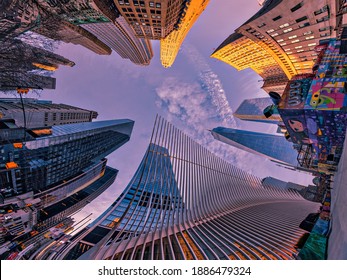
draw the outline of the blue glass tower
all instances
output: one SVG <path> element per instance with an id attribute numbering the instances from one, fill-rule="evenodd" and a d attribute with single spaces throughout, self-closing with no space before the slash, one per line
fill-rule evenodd
<path id="1" fill-rule="evenodd" d="M 216 127 L 211 132 L 214 138 L 218 140 L 227 144 L 251 153 L 265 157 L 272 161 L 296 167 L 298 164 L 297 160 L 298 152 L 293 146 L 293 143 L 287 141 L 284 136 L 275 135 L 256 132 L 220 127 Z"/>
<path id="2" fill-rule="evenodd" d="M 273 114 L 268 118 L 265 117 L 263 113 L 264 109 L 269 106 L 274 104 L 273 103 L 270 97 L 262 97 L 264 98 L 259 98 L 245 99 L 240 105 L 233 115 L 238 118 L 242 120 L 268 123 L 277 124 L 282 121 L 282 120 L 278 112 Z"/>

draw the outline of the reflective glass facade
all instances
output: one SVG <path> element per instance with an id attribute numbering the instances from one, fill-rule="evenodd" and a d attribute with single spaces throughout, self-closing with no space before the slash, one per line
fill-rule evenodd
<path id="1" fill-rule="evenodd" d="M 133 124 L 133 121 L 127 120 L 116 120 L 112 121 L 105 121 L 54 126 L 49 129 L 26 131 L 30 136 L 30 140 L 17 143 L 9 143 L 1 146 L 0 171 L 0 175 L 1 195 L 6 198 L 32 191 L 36 194 L 55 187 L 60 184 L 82 173 L 84 169 L 96 163 L 115 150 L 129 140 Z"/>
<path id="2" fill-rule="evenodd" d="M 157 118 L 149 147 L 136 173 L 124 191 L 102 215 L 73 239 L 71 243 L 59 253 L 59 259 L 224 259 L 291 259 L 296 251 L 294 247 L 297 241 L 304 232 L 298 226 L 308 213 L 317 209 L 319 205 L 305 200 L 295 192 L 276 189 L 271 186 L 263 186 L 260 179 L 237 168 L 217 157 L 161 118 Z"/>
<path id="3" fill-rule="evenodd" d="M 266 107 L 273 104 L 270 97 L 262 97 L 264 98 L 259 98 L 245 99 L 234 113 L 234 116 L 242 120 L 250 121 L 254 121 L 268 123 L 278 124 L 281 120 L 281 118 L 279 114 L 274 114 L 268 118 L 264 117 L 263 111 Z"/>
<path id="4" fill-rule="evenodd" d="M 284 136 L 280 135 L 267 134 L 263 133 L 220 127 L 216 127 L 211 132 L 214 138 L 220 141 L 230 145 L 254 154 L 258 155 L 263 156 L 273 161 L 281 163 L 288 164 L 292 166 L 297 166 L 298 164 L 297 160 L 298 152 L 293 146 L 293 143 L 286 140 Z"/>

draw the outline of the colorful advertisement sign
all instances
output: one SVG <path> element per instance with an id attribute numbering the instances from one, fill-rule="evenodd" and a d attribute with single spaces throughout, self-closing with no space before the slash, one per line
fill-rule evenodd
<path id="1" fill-rule="evenodd" d="M 298 75 L 294 77 L 288 82 L 283 94 L 280 102 L 278 108 L 282 109 L 286 108 L 291 109 L 302 109 L 304 106 L 311 84 L 313 77 L 312 75 Z"/>

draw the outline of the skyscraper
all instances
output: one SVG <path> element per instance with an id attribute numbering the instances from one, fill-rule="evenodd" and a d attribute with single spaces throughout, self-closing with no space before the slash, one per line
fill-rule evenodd
<path id="1" fill-rule="evenodd" d="M 18 127 L 35 128 L 49 127 L 55 125 L 59 125 L 73 123 L 89 122 L 97 117 L 98 113 L 94 111 L 83 109 L 69 105 L 63 104 L 55 104 L 51 101 L 34 99 L 32 98 L 23 98 L 23 106 L 21 103 L 20 99 L 12 98 L 0 98 L 0 119 L 1 121 L 13 119 Z"/>
<path id="2" fill-rule="evenodd" d="M 171 1 L 167 0 L 163 1 L 157 1 L 145 0 L 141 1 L 133 0 L 115 1 L 118 10 L 134 31 L 137 37 L 155 40 L 161 40 L 161 59 L 163 67 L 170 67 L 174 61 L 182 43 L 190 29 L 208 4 L 209 0 L 183 0 Z"/>
<path id="3" fill-rule="evenodd" d="M 99 40 L 118 53 L 123 58 L 129 59 L 134 63 L 140 65 L 148 65 L 153 55 L 150 41 L 146 39 L 140 39 L 136 37 L 134 32 L 126 22 L 123 17 L 121 17 L 113 0 L 91 0 L 89 1 L 73 0 L 68 3 L 60 3 L 56 2 L 54 6 L 50 1 L 40 0 L 39 3 L 42 8 L 47 12 L 53 14 L 63 21 L 66 21 L 93 34 Z"/>
<path id="4" fill-rule="evenodd" d="M 74 238 L 70 244 L 58 253 L 58 259 L 227 259 L 291 259 L 295 251 L 294 246 L 304 232 L 297 225 L 308 213 L 317 209 L 318 205 L 305 200 L 295 192 L 279 190 L 270 186 L 262 186 L 261 180 L 233 166 L 217 157 L 161 118 L 158 118 L 146 153 L 134 176 L 123 192 L 108 209 L 87 228 Z"/>
<path id="5" fill-rule="evenodd" d="M 281 117 L 280 117 L 279 113 L 273 114 L 270 117 L 266 118 L 263 112 L 265 108 L 273 104 L 270 97 L 261 97 L 263 98 L 258 98 L 246 99 L 242 102 L 233 115 L 238 118 L 242 120 L 249 121 L 253 121 L 260 122 L 277 124 L 282 121 Z"/>
<path id="6" fill-rule="evenodd" d="M 267 92 L 274 91 L 283 92 L 288 79 L 297 74 L 310 73 L 317 55 L 314 51 L 314 47 L 318 45 L 320 40 L 338 36 L 335 31 L 340 28 L 341 22 L 336 20 L 338 5 L 335 0 L 323 1 L 325 0 L 298 0 L 294 1 L 282 0 L 269 0 L 264 2 L 261 9 L 241 26 L 231 35 L 215 50 L 211 56 L 229 64 L 239 70 L 250 68 L 262 77 L 264 81 L 263 89 Z"/>
<path id="7" fill-rule="evenodd" d="M 153 56 L 153 52 L 151 44 L 148 39 L 141 38 L 137 38 L 134 33 L 133 29 L 130 28 L 128 24 L 123 17 L 119 17 L 113 22 L 107 22 L 97 23 L 83 24 L 82 27 L 96 36 L 107 45 L 112 49 L 118 53 L 123 59 L 128 59 L 134 63 L 140 65 L 149 65 L 150 61 Z"/>
<path id="8" fill-rule="evenodd" d="M 113 182 L 116 172 L 106 168 L 106 156 L 127 142 L 130 138 L 134 122 L 128 119 L 92 122 L 77 123 L 27 129 L 17 127 L 13 119 L 0 121 L 0 143 L 2 147 L 0 163 L 0 208 L 7 218 L 1 220 L 0 245 L 0 254 L 5 249 L 2 245 L 5 241 L 18 240 L 25 236 L 33 230 L 41 231 L 53 225 L 66 218 L 67 213 L 75 212 L 89 201 L 94 198 Z M 110 181 L 97 181 L 107 174 L 113 174 Z M 12 230 L 13 224 L 17 225 L 18 229 Z M 71 204 L 71 199 L 75 199 L 76 204 Z M 46 106 L 48 111 L 51 106 Z M 98 186 L 93 185 L 95 182 Z"/>
<path id="9" fill-rule="evenodd" d="M 54 71 L 61 65 L 73 67 L 75 65 L 74 62 L 52 52 L 29 44 L 18 39 L 6 38 L 1 41 L 0 52 L 2 56 L 0 68 L 0 90 L 3 91 L 14 90 L 18 88 L 25 88 L 42 89 L 46 88 L 50 89 L 54 89 L 56 84 L 56 79 L 48 75 L 49 71 Z"/>
<path id="10" fill-rule="evenodd" d="M 298 164 L 297 158 L 298 156 L 298 150 L 294 149 L 293 144 L 285 139 L 285 137 L 281 135 L 277 135 L 248 131 L 241 130 L 221 127 L 216 127 L 211 132 L 214 138 L 229 145 L 233 146 L 251 153 L 261 156 L 265 157 L 275 162 L 292 166 L 296 167 Z"/>

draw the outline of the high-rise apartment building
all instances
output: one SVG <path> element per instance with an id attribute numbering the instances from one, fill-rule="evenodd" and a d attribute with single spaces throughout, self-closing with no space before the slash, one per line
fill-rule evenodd
<path id="1" fill-rule="evenodd" d="M 161 60 L 164 67 L 170 67 L 174 61 L 182 43 L 190 29 L 208 4 L 209 0 L 181 0 L 173 1 L 167 0 L 163 1 L 141 0 L 143 1 L 133 0 L 117 0 L 115 3 L 119 12 L 133 29 L 137 37 L 155 40 L 161 40 Z"/>
<path id="2" fill-rule="evenodd" d="M 211 56 L 229 64 L 239 70 L 250 68 L 262 77 L 264 81 L 263 89 L 267 92 L 273 91 L 282 92 L 288 80 L 296 74 L 310 73 L 317 55 L 314 50 L 315 46 L 319 45 L 319 40 L 336 37 L 336 33 L 337 25 L 342 24 L 336 20 L 336 14 L 342 1 L 331 0 L 327 1 L 323 0 L 297 0 L 293 1 L 285 0 L 269 0 L 264 2 L 262 8 L 253 16 L 242 25 L 231 35 L 215 50 Z"/>
<path id="3" fill-rule="evenodd" d="M 242 120 L 248 121 L 252 121 L 268 123 L 277 124 L 282 121 L 282 120 L 278 112 L 275 113 L 271 115 L 271 116 L 267 118 L 264 114 L 264 109 L 265 109 L 269 106 L 273 105 L 273 103 L 270 97 L 261 97 L 263 98 L 258 98 L 246 99 L 242 102 L 233 115 L 238 118 Z"/>
<path id="4" fill-rule="evenodd" d="M 49 126 L 59 125 L 73 123 L 90 122 L 97 117 L 98 113 L 94 111 L 83 109 L 69 105 L 63 104 L 55 104 L 50 101 L 27 98 L 23 99 L 23 106 L 21 103 L 20 99 L 12 98 L 0 98 L 0 119 L 1 121 L 13 119 L 18 127 L 33 128 L 41 128 Z"/>
<path id="5" fill-rule="evenodd" d="M 298 150 L 294 149 L 293 143 L 287 141 L 283 135 L 278 135 L 255 132 L 221 127 L 217 127 L 212 130 L 211 133 L 215 139 L 227 144 L 251 153 L 268 158 L 270 160 L 279 163 L 296 167 L 298 164 L 297 158 L 298 156 Z"/>
<path id="6" fill-rule="evenodd" d="M 217 157 L 161 118 L 158 118 L 146 153 L 134 176 L 123 192 L 107 210 L 89 226 L 81 231 L 66 247 L 57 253 L 57 259 L 177 259 L 291 259 L 296 251 L 294 246 L 304 231 L 297 226 L 308 213 L 316 210 L 320 206 L 305 200 L 294 191 L 283 191 L 270 186 L 263 186 L 260 179 L 237 168 Z"/>
<path id="7" fill-rule="evenodd" d="M 40 232 L 50 226 L 54 225 L 82 207 L 89 201 L 93 199 L 112 183 L 116 174 L 114 170 L 107 169 L 105 157 L 124 144 L 129 140 L 134 122 L 128 119 L 93 122 L 86 122 L 25 129 L 17 127 L 14 119 L 0 120 L 0 142 L 1 146 L 0 173 L 0 208 L 2 212 L 0 239 L 0 254 L 5 250 L 7 242 L 24 239 L 34 230 Z M 68 109 L 75 111 L 80 109 L 61 105 L 61 111 Z M 56 110 L 54 104 L 47 104 L 46 110 Z M 101 180 L 110 171 L 112 176 L 106 181 Z M 85 111 L 91 117 L 92 112 Z M 70 204 L 73 198 L 76 204 Z M 40 103 L 42 112 L 44 106 Z M 39 105 L 32 104 L 32 108 Z"/>

